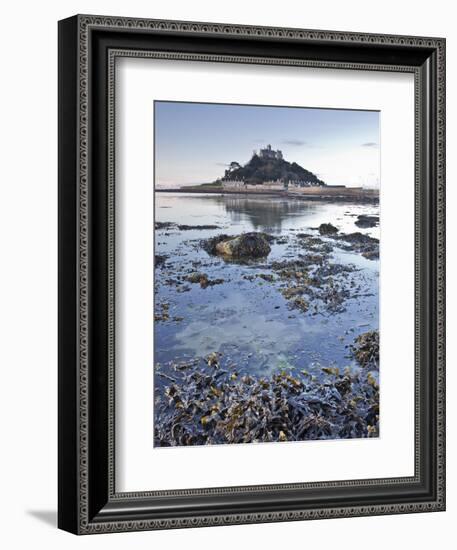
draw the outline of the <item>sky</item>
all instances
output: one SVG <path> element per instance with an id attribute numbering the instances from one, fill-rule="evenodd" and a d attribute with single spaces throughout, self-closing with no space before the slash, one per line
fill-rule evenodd
<path id="1" fill-rule="evenodd" d="M 271 144 L 274 150 L 281 149 L 285 160 L 297 163 L 330 185 L 378 187 L 380 183 L 379 112 L 295 107 L 277 107 L 156 101 L 154 105 L 155 121 L 155 185 L 159 187 L 172 187 L 211 182 L 224 175 L 224 171 L 230 162 L 236 161 L 243 165 L 249 161 L 254 151 Z"/>

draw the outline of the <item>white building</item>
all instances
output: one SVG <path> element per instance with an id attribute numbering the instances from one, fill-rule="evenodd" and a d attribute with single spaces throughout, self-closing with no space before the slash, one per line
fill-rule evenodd
<path id="1" fill-rule="evenodd" d="M 276 180 L 266 181 L 262 183 L 262 188 L 273 190 L 283 190 L 285 189 L 285 185 L 283 181 L 279 179 Z"/>
<path id="2" fill-rule="evenodd" d="M 222 179 L 222 185 L 223 189 L 231 190 L 244 189 L 245 187 L 245 182 L 242 180 L 228 180 L 224 179 L 223 181 Z"/>
<path id="3" fill-rule="evenodd" d="M 305 180 L 289 180 L 287 183 L 287 188 L 290 189 L 295 189 L 305 187 L 313 187 L 320 186 L 319 183 Z"/>

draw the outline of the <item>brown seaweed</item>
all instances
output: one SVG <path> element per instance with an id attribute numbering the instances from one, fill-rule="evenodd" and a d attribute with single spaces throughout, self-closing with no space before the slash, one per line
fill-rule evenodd
<path id="1" fill-rule="evenodd" d="M 379 363 L 379 331 L 373 330 L 359 335 L 350 347 L 352 353 L 361 366 L 373 368 L 373 367 L 377 368 Z"/>
<path id="2" fill-rule="evenodd" d="M 248 375 L 240 376 L 234 371 L 221 369 L 221 355 L 214 352 L 205 359 L 189 364 L 187 369 L 181 365 L 176 376 L 165 389 L 163 398 L 156 404 L 155 445 L 164 446 L 285 441 L 364 437 L 376 437 L 379 432 L 379 388 L 372 373 L 352 373 L 348 368 L 341 374 L 334 368 L 323 369 L 326 375 L 322 382 L 318 382 L 305 371 L 301 373 L 282 371 L 267 377 Z"/>

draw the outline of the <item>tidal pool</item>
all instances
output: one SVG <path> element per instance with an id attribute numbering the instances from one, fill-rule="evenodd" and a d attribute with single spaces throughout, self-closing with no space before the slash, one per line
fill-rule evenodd
<path id="1" fill-rule="evenodd" d="M 379 216 L 379 205 L 373 204 L 298 200 L 278 197 L 171 193 L 155 193 L 155 309 L 156 321 L 154 326 L 156 403 L 162 403 L 171 382 L 176 381 L 177 366 L 204 360 L 199 369 L 212 368 L 205 358 L 217 353 L 219 367 L 240 376 L 270 377 L 280 373 L 304 373 L 318 384 L 324 383 L 330 369 L 355 373 L 363 369 L 351 353 L 351 346 L 359 335 L 379 329 L 379 259 L 366 259 L 359 251 L 332 237 L 319 235 L 318 227 L 324 223 L 331 223 L 344 235 L 358 233 L 379 239 L 379 226 L 361 229 L 355 223 L 360 215 Z M 230 261 L 207 253 L 201 245 L 207 239 L 221 234 L 236 235 L 247 232 L 262 232 L 272 237 L 271 252 L 267 257 L 243 262 Z M 302 271 L 315 279 L 306 298 L 306 307 L 300 309 L 287 293 L 304 277 Z M 325 262 L 297 272 L 296 261 L 308 262 L 313 256 L 325 258 Z M 202 274 L 215 284 L 203 285 L 191 281 L 195 273 Z M 211 230 L 194 226 L 214 226 Z M 377 367 L 371 375 L 378 379 Z"/>

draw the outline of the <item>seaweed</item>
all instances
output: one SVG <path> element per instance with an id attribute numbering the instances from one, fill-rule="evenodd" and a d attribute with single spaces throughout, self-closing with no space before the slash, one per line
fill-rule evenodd
<path id="1" fill-rule="evenodd" d="M 379 239 L 370 236 L 359 232 L 335 236 L 331 238 L 338 240 L 342 245 L 344 249 L 360 253 L 366 258 L 371 260 L 379 258 Z"/>
<path id="2" fill-rule="evenodd" d="M 310 303 L 313 303 L 313 314 L 320 312 L 334 313 L 344 311 L 344 303 L 354 295 L 355 290 L 347 276 L 349 274 L 355 271 L 355 266 L 346 265 L 330 262 L 325 254 L 321 255 L 310 254 L 302 257 L 298 260 L 282 261 L 273 262 L 271 267 L 285 284 L 280 289 L 281 294 L 289 301 L 289 307 L 306 313 L 310 308 Z M 302 296 L 306 296 L 306 301 Z"/>
<path id="3" fill-rule="evenodd" d="M 224 279 L 220 278 L 210 280 L 206 273 L 194 272 L 189 275 L 186 278 L 187 281 L 194 284 L 199 283 L 201 288 L 206 288 L 210 286 L 213 286 L 224 283 Z"/>
<path id="4" fill-rule="evenodd" d="M 351 344 L 350 349 L 353 355 L 362 367 L 373 367 L 377 368 L 379 363 L 379 330 L 373 330 L 360 334 L 355 340 L 353 344 Z"/>
<path id="5" fill-rule="evenodd" d="M 157 405 L 154 437 L 156 446 L 176 446 L 235 443 L 299 441 L 321 439 L 376 437 L 379 433 L 379 388 L 371 372 L 354 373 L 348 368 L 341 374 L 337 368 L 322 368 L 326 376 L 323 382 L 318 382 L 305 371 L 292 374 L 285 369 L 267 377 L 249 375 L 239 376 L 236 370 L 221 368 L 221 354 L 214 352 L 205 358 L 175 367 L 176 375 L 169 379 L 170 384 L 165 388 L 163 399 L 159 399 Z"/>

